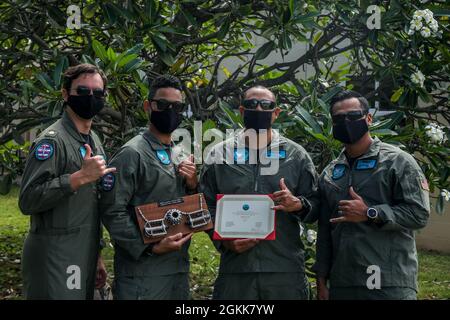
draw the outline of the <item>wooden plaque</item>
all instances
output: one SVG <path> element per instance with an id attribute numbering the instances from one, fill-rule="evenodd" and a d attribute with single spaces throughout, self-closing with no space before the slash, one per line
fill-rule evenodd
<path id="1" fill-rule="evenodd" d="M 135 207 L 135 212 L 143 240 L 145 244 L 157 242 L 168 236 L 179 233 L 186 234 L 193 232 L 205 231 L 213 228 L 213 224 L 211 218 L 203 193 L 199 193 L 172 200 L 152 203 Z"/>

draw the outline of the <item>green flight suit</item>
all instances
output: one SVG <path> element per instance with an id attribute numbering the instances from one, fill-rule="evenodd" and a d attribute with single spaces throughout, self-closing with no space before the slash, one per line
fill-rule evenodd
<path id="1" fill-rule="evenodd" d="M 22 267 L 25 299 L 93 299 L 97 261 L 99 250 L 101 228 L 98 210 L 98 184 L 94 183 L 84 185 L 75 192 L 72 191 L 68 176 L 82 168 L 84 145 L 86 141 L 78 131 L 66 112 L 64 112 L 62 118 L 49 127 L 33 142 L 22 179 L 19 201 L 19 206 L 24 215 L 30 215 L 30 229 L 23 246 Z M 91 131 L 89 137 L 94 155 L 106 156 L 97 135 Z"/>
<path id="2" fill-rule="evenodd" d="M 319 277 L 329 278 L 330 294 L 331 299 L 411 299 L 411 290 L 417 291 L 417 274 L 418 262 L 415 241 L 414 230 L 422 228 L 426 225 L 430 210 L 428 184 L 420 168 L 411 155 L 394 146 L 382 142 L 375 137 L 368 152 L 354 161 L 353 166 L 350 168 L 344 152 L 326 167 L 320 177 L 319 182 L 321 197 L 321 206 L 318 231 L 316 271 Z M 346 223 L 330 224 L 329 219 L 339 216 L 338 207 L 339 200 L 350 199 L 349 190 L 350 185 L 361 196 L 367 205 L 378 210 L 380 222 Z M 378 266 L 381 276 L 380 289 L 368 289 L 367 283 L 375 284 L 367 279 L 376 273 L 372 267 L 368 271 L 368 266 Z"/>
<path id="3" fill-rule="evenodd" d="M 239 254 L 225 248 L 220 241 L 214 241 L 215 245 L 221 254 L 219 274 L 215 284 L 213 298 L 218 299 L 307 299 L 309 295 L 308 284 L 305 278 L 304 263 L 304 248 L 300 236 L 300 223 L 303 218 L 310 222 L 314 221 L 314 209 L 294 213 L 276 212 L 276 240 L 261 241 L 254 247 L 243 253 Z M 241 154 L 239 141 L 242 137 L 242 132 L 238 133 L 235 137 L 214 146 L 202 170 L 200 186 L 214 219 L 215 214 L 217 194 L 270 194 L 280 190 L 279 183 L 281 178 L 285 178 L 285 183 L 293 195 L 306 197 L 312 208 L 318 208 L 317 200 L 318 179 L 313 162 L 307 152 L 299 145 L 290 140 L 283 137 L 273 131 L 273 138 L 268 148 L 260 150 L 260 155 L 271 154 L 279 161 L 279 167 L 277 173 L 262 175 L 262 169 L 269 166 L 260 161 L 256 164 L 249 163 L 251 158 L 245 159 L 245 163 L 208 163 L 213 156 L 220 154 L 226 159 L 228 153 L 233 152 L 231 159 Z M 222 150 L 228 144 L 232 145 L 224 154 Z"/>
<path id="4" fill-rule="evenodd" d="M 133 207 L 150 203 L 176 199 L 186 195 L 185 180 L 176 173 L 176 162 L 174 164 L 173 145 L 163 145 L 149 130 L 133 138 L 123 146 L 111 159 L 110 165 L 118 170 L 114 174 L 113 183 L 106 184 L 103 188 L 100 203 L 101 216 L 104 225 L 108 230 L 115 246 L 114 269 L 115 274 L 114 295 L 115 299 L 185 299 L 189 297 L 188 275 L 189 269 L 188 242 L 184 244 L 181 250 L 160 255 L 148 254 L 148 245 L 144 245 Z"/>

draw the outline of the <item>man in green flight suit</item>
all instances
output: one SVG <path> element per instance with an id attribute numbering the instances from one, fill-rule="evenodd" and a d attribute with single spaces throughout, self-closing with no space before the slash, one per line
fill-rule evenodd
<path id="1" fill-rule="evenodd" d="M 154 79 L 150 86 L 148 101 L 143 102 L 145 111 L 150 113 L 150 126 L 148 130 L 130 140 L 113 157 L 109 165 L 117 167 L 117 172 L 104 181 L 100 204 L 103 223 L 110 233 L 115 247 L 114 269 L 115 273 L 114 298 L 131 300 L 138 299 L 189 299 L 189 286 L 188 279 L 189 265 L 188 248 L 192 234 L 182 235 L 181 233 L 166 237 L 158 243 L 151 245 L 144 245 L 133 207 L 145 204 L 177 199 L 197 190 L 197 178 L 195 165 L 190 158 L 178 163 L 174 163 L 174 145 L 171 138 L 172 133 L 182 121 L 182 114 L 186 108 L 182 100 L 181 83 L 176 77 L 164 75 Z"/>
<path id="2" fill-rule="evenodd" d="M 61 118 L 42 132 L 32 145 L 23 176 L 18 204 L 23 214 L 31 216 L 30 229 L 24 244 L 22 262 L 22 270 L 24 286 L 24 295 L 26 299 L 93 299 L 94 287 L 101 287 L 106 282 L 106 271 L 99 255 L 101 230 L 97 206 L 97 180 L 104 175 L 114 171 L 114 168 L 106 168 L 105 154 L 99 139 L 91 129 L 92 119 L 103 107 L 107 80 L 103 72 L 95 66 L 88 64 L 82 64 L 68 68 L 65 73 L 62 94 L 67 106 Z"/>
<path id="3" fill-rule="evenodd" d="M 316 270 L 318 279 L 318 299 L 416 299 L 418 262 L 414 234 L 414 230 L 422 228 L 426 225 L 430 209 L 428 183 L 420 168 L 412 156 L 398 148 L 371 137 L 368 128 L 372 121 L 367 100 L 355 91 L 343 91 L 331 99 L 331 112 L 333 124 L 333 134 L 336 139 L 344 143 L 344 149 L 338 158 L 331 162 L 324 170 L 319 179 L 321 202 L 318 233 Z"/>
<path id="4" fill-rule="evenodd" d="M 245 239 L 214 241 L 216 247 L 221 254 L 219 274 L 215 283 L 213 299 L 255 299 L 259 300 L 274 299 L 309 299 L 309 285 L 305 274 L 303 245 L 300 236 L 300 222 L 306 219 L 312 223 L 317 201 L 318 179 L 313 162 L 304 148 L 290 140 L 279 135 L 277 131 L 272 129 L 272 124 L 282 111 L 276 104 L 275 96 L 267 87 L 255 86 L 245 91 L 240 111 L 244 119 L 245 129 L 229 139 L 216 145 L 208 156 L 202 171 L 200 184 L 213 218 L 215 214 L 216 194 L 273 194 L 276 213 L 276 240 Z M 240 161 L 221 163 L 209 159 L 223 153 L 224 146 L 226 154 L 231 152 L 234 159 L 241 159 Z M 269 172 L 265 157 L 278 161 L 278 170 Z M 255 164 L 250 161 L 252 154 L 259 158 Z M 249 138 L 247 143 L 241 143 L 247 134 Z"/>

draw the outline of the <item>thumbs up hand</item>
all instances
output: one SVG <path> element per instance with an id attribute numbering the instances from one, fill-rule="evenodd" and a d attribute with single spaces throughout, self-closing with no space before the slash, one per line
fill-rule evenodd
<path id="1" fill-rule="evenodd" d="M 284 178 L 281 178 L 279 183 L 280 191 L 273 192 L 273 200 L 278 204 L 271 209 L 275 210 L 279 210 L 287 212 L 291 212 L 300 211 L 302 208 L 302 203 L 297 197 L 293 196 L 291 192 L 287 187 L 285 183 Z"/>
<path id="2" fill-rule="evenodd" d="M 343 200 L 339 201 L 338 209 L 342 216 L 335 218 L 329 220 L 333 223 L 348 222 L 352 222 L 356 223 L 366 221 L 368 220 L 367 213 L 368 207 L 361 196 L 359 196 L 354 190 L 351 186 L 349 190 L 349 194 L 353 200 Z"/>
<path id="3" fill-rule="evenodd" d="M 83 159 L 82 168 L 78 171 L 71 175 L 69 179 L 72 187 L 72 190 L 76 191 L 80 187 L 85 184 L 91 183 L 97 181 L 101 177 L 109 173 L 116 171 L 116 168 L 107 168 L 106 163 L 102 156 L 97 155 L 97 156 L 92 157 L 92 152 L 91 147 L 87 144 L 83 145 L 86 149 L 86 153 Z"/>

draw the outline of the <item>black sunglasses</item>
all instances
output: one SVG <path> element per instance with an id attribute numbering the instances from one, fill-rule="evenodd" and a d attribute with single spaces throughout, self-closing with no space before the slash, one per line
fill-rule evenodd
<path id="1" fill-rule="evenodd" d="M 367 113 L 361 110 L 359 111 L 350 111 L 346 113 L 344 113 L 332 115 L 332 119 L 333 123 L 342 123 L 346 121 L 355 121 L 363 118 L 366 114 Z"/>
<path id="2" fill-rule="evenodd" d="M 91 90 L 91 89 L 85 86 L 80 86 L 77 86 L 76 91 L 78 95 L 82 96 L 86 96 L 91 94 L 91 91 L 93 95 L 98 98 L 104 98 L 106 94 L 105 90 L 100 88 L 95 88 Z"/>
<path id="3" fill-rule="evenodd" d="M 247 100 L 243 100 L 242 104 L 244 108 L 249 109 L 255 109 L 260 105 L 263 110 L 270 110 L 274 109 L 276 105 L 274 101 L 267 100 L 249 99 L 245 99 Z"/>
<path id="4" fill-rule="evenodd" d="M 176 101 L 169 101 L 164 99 L 160 99 L 156 100 L 157 99 L 153 99 L 150 101 L 154 102 L 152 101 L 156 102 L 157 108 L 159 111 L 163 111 L 168 110 L 171 106 L 176 112 L 180 113 L 185 111 L 186 109 L 186 104 L 182 102 Z"/>

